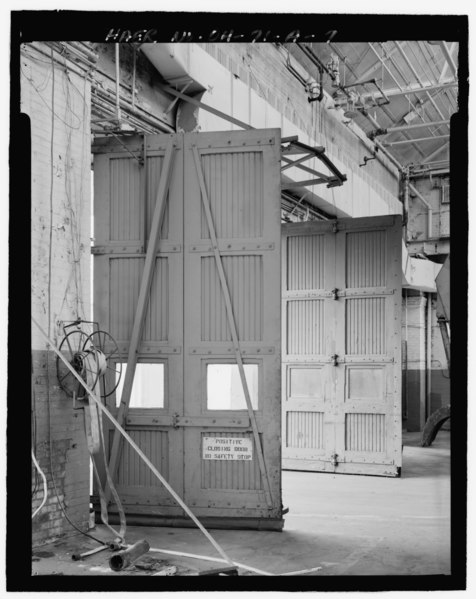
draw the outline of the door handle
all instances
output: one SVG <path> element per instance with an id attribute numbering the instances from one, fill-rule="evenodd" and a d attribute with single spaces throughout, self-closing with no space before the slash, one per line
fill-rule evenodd
<path id="1" fill-rule="evenodd" d="M 333 288 L 331 292 L 333 294 L 333 298 L 334 300 L 338 300 L 339 298 L 338 294 L 339 290 L 338 288 Z"/>
<path id="2" fill-rule="evenodd" d="M 331 356 L 331 360 L 334 366 L 338 366 L 338 362 L 339 356 L 336 354 L 335 354 Z"/>

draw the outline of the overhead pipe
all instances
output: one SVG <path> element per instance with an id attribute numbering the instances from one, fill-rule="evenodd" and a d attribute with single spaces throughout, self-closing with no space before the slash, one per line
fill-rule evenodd
<path id="1" fill-rule="evenodd" d="M 408 238 L 408 228 L 409 206 L 409 181 L 410 177 L 408 168 L 403 172 L 404 180 L 404 203 L 403 201 L 404 207 L 404 240 L 406 245 Z"/>
<path id="2" fill-rule="evenodd" d="M 396 158 L 389 152 L 385 148 L 379 140 L 374 140 L 375 144 L 381 151 L 398 170 L 401 174 L 404 170 L 404 168 Z M 314 53 L 308 48 L 297 43 L 298 47 L 307 55 L 316 66 L 320 66 L 328 73 L 331 78 L 335 79 L 326 67 Z M 432 217 L 432 207 L 413 185 L 409 184 L 409 189 L 425 204 L 428 209 L 428 223 L 429 231 L 431 231 Z M 379 123 L 364 109 L 359 109 L 362 115 L 366 117 L 376 129 L 381 129 Z M 345 89 L 341 90 L 349 97 L 349 94 Z"/>
<path id="3" fill-rule="evenodd" d="M 433 211 L 431 206 L 429 203 L 416 188 L 416 187 L 409 183 L 409 189 L 424 203 L 428 210 L 428 216 L 427 214 L 428 222 L 428 230 L 430 234 L 432 227 L 432 213 Z M 378 140 L 375 140 L 375 144 L 387 157 L 392 163 L 396 166 L 400 173 L 404 173 L 405 169 L 399 162 L 399 161 L 392 156 Z M 379 125 L 378 122 L 365 111 L 367 117 L 378 129 Z"/>
<path id="4" fill-rule="evenodd" d="M 450 88 L 457 87 L 458 83 L 455 81 L 451 81 L 443 83 L 417 87 L 411 89 L 410 87 L 397 89 L 395 88 L 385 91 L 385 95 L 388 97 L 394 97 L 404 95 L 413 95 L 411 94 L 433 91 L 437 90 Z M 362 97 L 365 98 L 372 98 L 377 94 L 363 94 Z"/>
<path id="5" fill-rule="evenodd" d="M 319 93 L 317 97 L 308 97 L 308 102 L 310 103 L 316 101 L 321 102 L 324 96 L 323 81 L 323 74 L 324 72 L 322 68 L 318 67 L 319 77 Z M 311 91 L 312 94 L 312 88 L 310 91 Z"/>
<path id="6" fill-rule="evenodd" d="M 416 187 L 409 183 L 408 187 L 424 204 L 427 208 L 428 212 L 427 216 L 428 236 L 431 236 L 432 226 L 432 207 L 428 202 L 416 188 Z M 394 158 L 391 153 L 386 150 L 384 145 L 377 140 L 373 140 L 375 144 L 398 170 L 400 174 L 404 172 L 404 168 L 397 159 Z M 333 76 L 314 53 L 308 48 L 298 43 L 298 47 L 307 55 L 316 66 L 320 66 L 328 73 L 331 78 L 335 79 Z M 377 129 L 381 129 L 379 123 L 364 109 L 359 109 L 362 115 L 366 117 L 373 125 Z M 344 89 L 342 90 L 348 97 L 348 92 Z"/>
<path id="7" fill-rule="evenodd" d="M 381 109 L 393 122 L 395 119 L 394 115 L 383 105 Z M 338 57 L 340 53 L 337 47 L 330 43 L 330 47 L 337 53 Z M 345 65 L 349 70 L 354 77 L 356 76 L 354 71 L 346 62 Z M 365 115 L 366 109 L 357 107 L 360 112 Z M 379 59 L 381 60 L 377 53 L 373 48 L 369 42 L 369 45 L 374 51 Z M 392 76 L 398 85 L 399 85 L 397 80 Z M 347 91 L 344 89 L 344 94 Z M 339 57 L 343 60 L 342 56 Z M 386 65 L 382 62 L 387 69 Z M 381 128 L 378 125 L 377 128 Z M 417 150 L 419 149 L 415 146 Z"/>
<path id="8" fill-rule="evenodd" d="M 368 134 L 369 138 L 372 139 L 376 136 L 380 135 L 384 135 L 396 132 L 406 131 L 420 128 L 436 126 L 445 125 L 449 125 L 451 120 L 445 120 L 428 122 L 424 122 L 412 125 L 408 125 L 393 127 L 377 129 L 373 131 Z"/>
<path id="9" fill-rule="evenodd" d="M 115 63 L 116 79 L 116 114 L 118 122 L 121 120 L 120 97 L 120 75 L 119 52 L 119 43 L 115 43 L 115 59 L 116 65 Z"/>
<path id="10" fill-rule="evenodd" d="M 382 57 L 378 53 L 377 51 L 369 41 L 368 44 L 370 48 L 382 65 L 386 70 L 398 87 L 399 89 L 403 91 L 403 87 L 401 86 L 399 82 L 386 64 Z M 409 99 L 409 103 L 413 110 L 418 114 L 415 106 Z M 402 46 L 398 46 L 398 50 L 402 53 Z M 418 115 L 422 120 L 423 122 L 423 115 Z M 422 86 L 421 80 L 419 82 L 420 86 Z M 396 65 L 392 59 L 392 64 Z M 445 117 L 441 114 L 440 114 L 441 118 Z M 430 99 L 432 97 L 427 94 Z M 404 80 L 406 79 L 401 75 Z"/>
<path id="11" fill-rule="evenodd" d="M 421 142 L 432 141 L 439 139 L 449 138 L 451 136 L 448 134 L 444 134 L 442 135 L 438 135 L 430 137 L 418 138 L 403 140 L 396 141 L 392 142 L 383 142 L 383 146 L 388 147 L 405 144 Z"/>

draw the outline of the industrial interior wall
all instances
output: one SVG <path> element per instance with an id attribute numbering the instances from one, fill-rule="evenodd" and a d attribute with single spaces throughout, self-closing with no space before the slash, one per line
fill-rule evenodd
<path id="1" fill-rule="evenodd" d="M 407 236 L 410 246 L 414 245 L 418 249 L 417 242 L 427 242 L 424 248 L 427 252 L 432 250 L 428 246 L 434 244 L 433 254 L 449 252 L 450 223 L 449 182 L 449 173 L 445 176 L 437 176 L 414 179 L 412 183 L 432 207 L 431 231 L 428 230 L 428 209 L 418 197 L 410 195 L 407 230 Z"/>
<path id="2" fill-rule="evenodd" d="M 442 337 L 436 314 L 436 294 L 432 294 L 431 329 L 432 327 L 431 340 L 431 362 L 430 413 L 444 406 L 450 404 L 450 375 L 448 368 Z"/>
<path id="3" fill-rule="evenodd" d="M 90 319 L 90 84 L 84 75 L 76 73 L 78 65 L 70 65 L 66 58 L 55 52 L 52 57 L 50 44 L 23 44 L 21 52 L 21 111 L 29 116 L 31 124 L 31 257 L 32 315 L 55 343 L 60 343 L 62 336 L 62 320 Z M 71 521 L 83 530 L 87 530 L 90 492 L 89 457 L 86 443 L 83 409 L 73 409 L 72 401 L 59 387 L 56 372 L 55 354 L 47 345 L 36 326 L 32 324 L 32 447 L 47 479 L 47 501 L 32 521 L 32 541 L 35 546 L 75 532 L 63 516 L 60 502 Z M 36 510 L 43 500 L 43 484 L 32 463 L 32 509 Z"/>
<path id="4" fill-rule="evenodd" d="M 404 289 L 403 293 L 402 316 L 402 340 L 404 345 L 406 358 L 402 362 L 404 369 L 402 394 L 404 403 L 403 416 L 403 428 L 410 432 L 421 431 L 424 427 L 426 415 L 426 298 L 421 292 Z"/>
<path id="5" fill-rule="evenodd" d="M 282 128 L 282 136 L 298 135 L 300 141 L 312 146 L 322 145 L 333 162 L 348 178 L 344 186 L 328 189 L 321 185 L 308 188 L 320 198 L 330 211 L 337 206 L 346 216 L 359 217 L 401 213 L 401 204 L 398 198 L 398 180 L 394 167 L 384 158 L 385 165 L 378 160 L 372 160 L 364 167 L 359 166 L 371 150 L 357 135 L 355 124 L 348 120 L 347 126 L 340 121 L 328 96 L 321 102 L 309 103 L 306 91 L 285 67 L 285 59 L 273 44 L 187 44 L 187 52 L 201 55 L 189 64 L 200 64 L 200 80 L 208 87 L 202 97 L 202 101 L 257 128 L 278 127 Z M 239 128 L 201 109 L 198 114 L 199 130 L 235 129 Z M 306 178 L 305 173 L 297 172 L 298 178 Z M 322 170 L 322 165 L 318 164 L 318 170 Z"/>

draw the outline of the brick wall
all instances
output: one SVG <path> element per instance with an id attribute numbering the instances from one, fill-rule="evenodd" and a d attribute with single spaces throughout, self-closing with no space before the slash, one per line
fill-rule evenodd
<path id="1" fill-rule="evenodd" d="M 21 109 L 31 120 L 31 155 L 32 202 L 31 206 L 32 314 L 56 345 L 63 337 L 62 322 L 90 316 L 90 100 L 90 86 L 83 74 L 73 72 L 78 68 L 56 53 L 52 60 L 48 44 L 37 44 L 39 51 L 25 43 L 21 53 Z M 58 385 L 55 356 L 52 350 L 47 350 L 46 343 L 36 327 L 32 323 L 32 440 L 35 453 L 48 481 L 47 502 L 32 522 L 33 545 L 38 545 L 75 531 L 65 520 L 59 505 L 61 500 L 70 519 L 82 530 L 87 530 L 89 510 L 89 465 L 82 410 L 73 410 L 72 399 L 67 397 Z M 36 491 L 32 500 L 32 510 L 36 509 L 43 501 L 43 484 L 32 463 L 32 491 L 37 478 Z"/>

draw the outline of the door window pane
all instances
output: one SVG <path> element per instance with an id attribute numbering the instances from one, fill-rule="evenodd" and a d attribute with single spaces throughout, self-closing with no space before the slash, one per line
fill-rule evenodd
<path id="1" fill-rule="evenodd" d="M 129 407 L 134 408 L 164 408 L 164 364 L 158 363 L 138 363 L 136 366 L 133 385 Z M 127 363 L 123 363 L 121 380 L 116 390 L 116 408 L 120 405 L 127 367 Z"/>
<path id="2" fill-rule="evenodd" d="M 210 410 L 243 410 L 247 409 L 245 397 L 239 372 L 238 365 L 234 364 L 207 364 L 207 408 Z M 253 409 L 258 409 L 258 364 L 248 364 L 243 366 Z"/>

